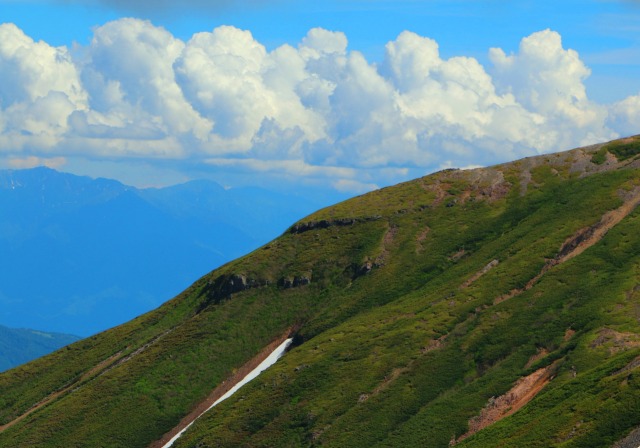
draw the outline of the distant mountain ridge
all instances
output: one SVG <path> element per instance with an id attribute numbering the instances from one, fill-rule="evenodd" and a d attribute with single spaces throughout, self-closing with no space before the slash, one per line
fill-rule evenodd
<path id="1" fill-rule="evenodd" d="M 246 253 L 280 234 L 292 222 L 322 205 L 312 200 L 302 201 L 297 197 L 257 188 L 226 189 L 212 181 L 201 180 L 164 188 L 138 189 L 110 179 L 94 179 L 39 167 L 31 170 L 0 170 L 0 323 L 13 327 L 42 328 L 51 331 L 89 335 L 125 321 L 162 303 L 209 270 Z"/>
<path id="2" fill-rule="evenodd" d="M 0 372 L 4 371 L 32 360 L 79 340 L 80 337 L 66 334 L 51 333 L 28 329 L 16 329 L 10 328 L 0 325 Z"/>

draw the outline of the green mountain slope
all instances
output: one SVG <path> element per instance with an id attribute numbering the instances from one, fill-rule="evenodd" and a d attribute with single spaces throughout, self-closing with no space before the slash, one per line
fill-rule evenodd
<path id="1" fill-rule="evenodd" d="M 79 337 L 71 335 L 45 332 L 27 329 L 16 329 L 10 328 L 0 325 L 0 372 L 27 362 L 51 352 L 80 339 Z"/>
<path id="2" fill-rule="evenodd" d="M 266 345 L 289 334 L 296 336 L 293 349 L 261 376 L 196 422 L 174 446 L 179 447 L 260 446 L 413 447 L 611 446 L 640 425 L 640 264 L 640 211 L 640 136 L 616 142 L 469 171 L 449 170 L 362 196 L 313 214 L 264 247 L 209 274 L 163 306 L 124 325 L 79 342 L 65 349 L 0 376 L 0 447 L 141 447 L 150 446 Z"/>

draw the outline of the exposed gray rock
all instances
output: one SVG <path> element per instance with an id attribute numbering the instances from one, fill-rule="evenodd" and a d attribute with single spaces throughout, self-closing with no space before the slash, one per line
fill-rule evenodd
<path id="1" fill-rule="evenodd" d="M 271 283 L 267 280 L 260 280 L 249 278 L 245 275 L 241 274 L 232 274 L 228 275 L 224 274 L 208 282 L 204 289 L 204 294 L 206 298 L 200 306 L 199 311 L 203 310 L 210 305 L 214 303 L 219 303 L 224 300 L 231 298 L 233 294 L 249 289 L 268 285 Z"/>
<path id="2" fill-rule="evenodd" d="M 614 444 L 611 448 L 636 448 L 640 447 L 640 428 L 637 428 L 631 432 L 628 436 Z"/>
<path id="3" fill-rule="evenodd" d="M 289 229 L 289 232 L 295 234 L 303 233 L 310 230 L 317 229 L 323 229 L 335 226 L 349 226 L 359 222 L 367 222 L 381 219 L 381 216 L 377 215 L 375 216 L 356 218 L 344 218 L 332 220 L 325 220 L 302 222 L 296 224 Z"/>
<path id="4" fill-rule="evenodd" d="M 308 285 L 311 283 L 311 279 L 307 276 L 297 276 L 293 277 L 285 277 L 281 278 L 278 282 L 278 286 L 279 286 L 285 289 L 293 288 Z"/>

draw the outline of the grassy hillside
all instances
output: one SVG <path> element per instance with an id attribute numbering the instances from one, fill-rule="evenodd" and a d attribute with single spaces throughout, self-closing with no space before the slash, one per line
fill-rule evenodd
<path id="1" fill-rule="evenodd" d="M 637 138 L 470 171 L 450 170 L 374 192 L 314 213 L 266 246 L 207 275 L 162 307 L 133 321 L 0 376 L 0 446 L 79 447 L 91 446 L 144 447 L 159 439 L 224 380 L 270 342 L 289 332 L 295 335 L 295 347 L 268 371 L 200 420 L 174 445 L 178 447 L 414 446 L 419 447 L 610 446 L 640 425 L 640 300 L 640 247 L 639 228 L 640 176 Z"/>

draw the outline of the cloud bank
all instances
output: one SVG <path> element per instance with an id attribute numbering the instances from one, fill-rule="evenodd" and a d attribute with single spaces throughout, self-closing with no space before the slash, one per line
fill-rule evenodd
<path id="1" fill-rule="evenodd" d="M 121 19 L 96 28 L 90 45 L 71 49 L 34 41 L 13 24 L 0 25 L 0 159 L 82 157 L 97 160 L 185 161 L 215 170 L 232 170 L 297 178 L 318 178 L 337 189 L 358 192 L 447 166 L 485 165 L 524 156 L 565 149 L 640 132 L 640 94 L 614 104 L 598 104 L 588 99 L 584 83 L 590 72 L 575 51 L 563 48 L 560 34 L 546 29 L 523 38 L 517 52 L 511 55 L 498 48 L 489 49 L 490 68 L 482 66 L 476 59 L 467 57 L 441 58 L 436 41 L 407 31 L 387 44 L 382 62 L 374 64 L 357 51 L 349 51 L 345 34 L 317 28 L 310 30 L 297 46 L 285 45 L 269 51 L 248 32 L 227 25 L 195 35 L 185 43 L 164 29 L 138 19 Z"/>
<path id="2" fill-rule="evenodd" d="M 199 14 L 215 14 L 221 11 L 232 8 L 236 9 L 251 8 L 273 3 L 273 1 L 261 0 L 183 0 L 179 2 L 172 0 L 49 0 L 55 3 L 67 4 L 71 3 L 78 4 L 85 6 L 102 6 L 107 8 L 129 14 L 140 15 L 144 17 L 156 17 L 171 14 L 182 14 L 185 10 L 195 11 Z"/>

